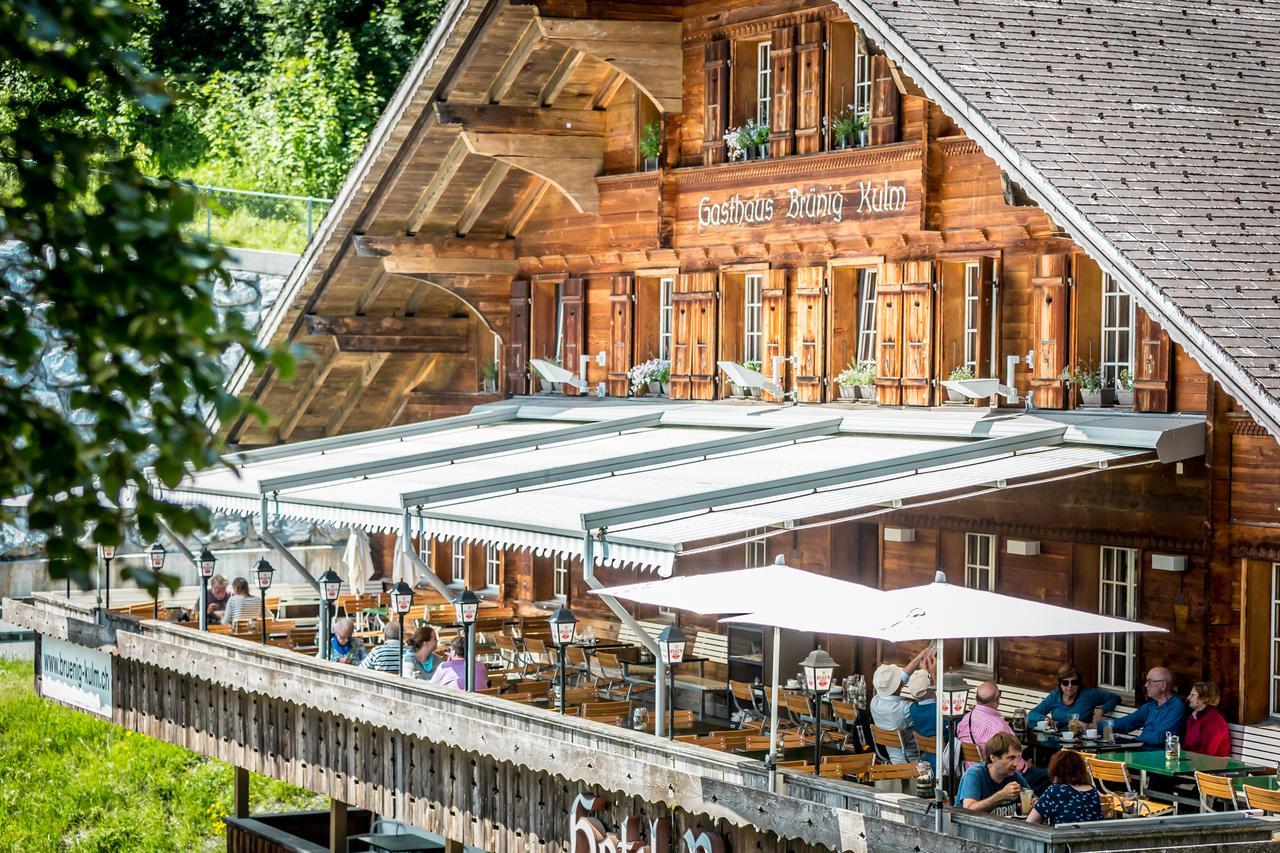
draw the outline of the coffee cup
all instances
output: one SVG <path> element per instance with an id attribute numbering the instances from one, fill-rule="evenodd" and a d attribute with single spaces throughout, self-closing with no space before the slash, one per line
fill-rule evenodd
<path id="1" fill-rule="evenodd" d="M 1063 732 L 1059 736 L 1059 738 L 1064 741 L 1073 741 L 1075 737 L 1075 732 L 1068 730 Z"/>
<path id="2" fill-rule="evenodd" d="M 1050 727 L 1048 719 L 1043 719 L 1038 721 L 1036 725 L 1036 729 L 1043 731 L 1047 731 Z"/>
<path id="3" fill-rule="evenodd" d="M 798 688 L 799 683 L 796 679 L 791 679 L 787 681 L 785 686 L 790 689 Z"/>
<path id="4" fill-rule="evenodd" d="M 1086 739 L 1097 739 L 1099 733 L 1096 728 L 1089 728 L 1085 733 Z"/>

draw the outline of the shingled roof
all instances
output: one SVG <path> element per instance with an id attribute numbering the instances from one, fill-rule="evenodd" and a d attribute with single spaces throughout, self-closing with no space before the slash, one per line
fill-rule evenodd
<path id="1" fill-rule="evenodd" d="M 1265 0 L 837 0 L 910 77 L 957 122 L 1167 329 L 1176 340 L 1273 434 L 1280 435 L 1280 107 L 1280 2 Z"/>

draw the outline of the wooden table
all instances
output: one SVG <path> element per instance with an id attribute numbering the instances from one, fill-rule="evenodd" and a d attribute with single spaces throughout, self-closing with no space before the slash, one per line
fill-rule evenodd
<path id="1" fill-rule="evenodd" d="M 411 834 L 365 834 L 354 836 L 350 839 L 359 841 L 369 846 L 371 851 L 386 851 L 386 853 L 423 853 L 445 849 L 443 844 Z"/>

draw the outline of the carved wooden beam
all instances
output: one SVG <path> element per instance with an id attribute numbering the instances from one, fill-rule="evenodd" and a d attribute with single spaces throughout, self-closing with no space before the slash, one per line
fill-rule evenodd
<path id="1" fill-rule="evenodd" d="M 320 355 L 311 372 L 303 383 L 291 404 L 285 411 L 284 417 L 278 429 L 278 437 L 281 442 L 287 441 L 300 422 L 336 364 L 340 351 L 336 344 L 330 341 Z"/>
<path id="2" fill-rule="evenodd" d="M 516 237 L 527 223 L 550 187 L 549 183 L 537 176 L 531 176 L 531 184 L 510 216 L 506 231 L 508 237 Z"/>
<path id="3" fill-rule="evenodd" d="M 367 316 L 347 316 L 310 314 L 305 317 L 309 333 L 373 338 L 384 337 L 433 337 L 460 336 L 465 339 L 469 320 L 465 317 Z"/>
<path id="4" fill-rule="evenodd" d="M 465 237 L 472 229 L 513 167 L 509 164 L 500 160 L 494 162 L 489 171 L 474 192 L 463 211 L 455 227 L 455 231 L 459 237 Z"/>
<path id="5" fill-rule="evenodd" d="M 603 136 L 606 129 L 604 115 L 598 111 L 519 106 L 454 104 L 436 103 L 434 107 L 438 124 L 458 126 L 466 130 L 489 133 L 525 133 L 558 136 Z"/>
<path id="6" fill-rule="evenodd" d="M 455 140 L 416 203 L 407 221 L 406 232 L 413 235 L 422 228 L 428 217 L 443 196 L 450 182 L 459 169 L 469 150 L 461 138 Z"/>
<path id="7" fill-rule="evenodd" d="M 582 61 L 584 54 L 570 47 L 564 53 L 559 63 L 544 85 L 539 95 L 539 103 L 545 107 L 550 107 L 559 96 Z"/>
<path id="8" fill-rule="evenodd" d="M 683 106 L 682 68 L 682 25 L 675 22 L 619 20 L 595 20 L 540 17 L 537 22 L 544 40 L 590 55 L 623 73 L 654 102 L 661 113 L 671 114 L 682 112 Z"/>
<path id="9" fill-rule="evenodd" d="M 536 21 L 530 23 L 516 43 L 497 74 L 493 79 L 486 94 L 486 102 L 496 105 L 506 96 L 518 75 L 538 45 L 541 33 Z"/>
<path id="10" fill-rule="evenodd" d="M 353 238 L 358 256 L 366 257 L 482 257 L 511 260 L 516 258 L 515 240 L 499 238 L 478 238 L 434 235 L 402 236 L 386 236 L 358 235 Z"/>
<path id="11" fill-rule="evenodd" d="M 324 429 L 325 436 L 338 434 L 354 412 L 362 399 L 365 391 L 390 357 L 390 353 L 375 353 L 365 362 L 358 380 L 349 384 L 342 402 L 336 409 Z"/>
<path id="12" fill-rule="evenodd" d="M 593 214 L 599 211 L 599 193 L 595 178 L 602 171 L 604 144 L 602 137 L 551 137 L 518 133 L 483 133 L 466 131 L 461 135 L 473 153 L 504 161 L 515 167 L 543 178 L 563 193 L 578 212 Z"/>

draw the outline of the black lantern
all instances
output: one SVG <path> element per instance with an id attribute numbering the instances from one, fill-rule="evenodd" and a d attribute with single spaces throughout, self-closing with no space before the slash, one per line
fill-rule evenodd
<path id="1" fill-rule="evenodd" d="M 576 617 L 566 608 L 562 606 L 548 619 L 551 630 L 551 637 L 553 644 L 557 647 L 559 676 L 559 709 L 562 716 L 566 711 L 566 648 L 574 642 L 576 631 Z"/>
<path id="2" fill-rule="evenodd" d="M 158 574 L 163 567 L 167 555 L 167 551 L 159 541 L 156 541 L 147 552 L 149 565 L 153 572 Z M 158 603 L 159 585 L 157 577 L 156 582 L 156 591 L 153 597 L 153 619 L 158 619 Z"/>
<path id="3" fill-rule="evenodd" d="M 464 662 L 465 669 L 464 684 L 467 693 L 474 690 L 473 631 L 478 612 L 479 600 L 475 593 L 468 589 L 464 589 L 454 600 L 455 612 L 458 624 L 463 628 L 465 645 Z"/>
<path id="4" fill-rule="evenodd" d="M 116 552 L 116 546 L 103 544 L 99 546 L 100 552 L 105 565 L 105 582 L 103 586 L 103 590 L 105 594 L 105 598 L 103 603 L 106 610 L 110 611 L 110 591 L 111 571 L 110 566 Z"/>
<path id="5" fill-rule="evenodd" d="M 822 723 L 823 700 L 831 687 L 834 673 L 837 666 L 835 662 L 825 650 L 819 648 L 812 651 L 800 664 L 804 673 L 806 687 L 812 696 L 813 710 L 815 721 L 814 765 L 814 776 L 820 775 L 821 755 L 821 747 L 823 738 Z"/>
<path id="6" fill-rule="evenodd" d="M 325 571 L 318 580 L 321 595 L 320 610 L 320 623 L 321 627 L 320 640 L 323 644 L 322 658 L 329 661 L 332 646 L 331 639 L 331 608 L 340 596 L 341 578 L 330 568 Z"/>
<path id="7" fill-rule="evenodd" d="M 207 631 L 208 623 L 208 584 L 215 571 L 216 558 L 206 545 L 202 549 L 197 561 L 197 566 L 202 585 L 201 590 L 199 625 L 201 631 Z"/>
<path id="8" fill-rule="evenodd" d="M 396 615 L 399 623 L 400 631 L 400 657 L 399 674 L 403 676 L 404 642 L 404 626 L 405 616 L 411 608 L 413 599 L 413 590 L 405 581 L 401 580 L 394 585 L 390 591 L 392 610 Z"/>
<path id="9" fill-rule="evenodd" d="M 954 741 L 953 731 L 957 721 L 965 712 L 970 686 L 962 676 L 954 672 L 944 672 L 937 693 L 937 699 L 943 719 L 943 731 L 938 733 L 942 739 L 937 746 L 939 757 L 943 754 L 944 742 Z M 955 774 L 947 772 L 952 769 L 949 761 L 944 763 L 940 760 L 938 764 L 938 782 L 941 790 L 949 791 L 956 786 Z"/>
<path id="10" fill-rule="evenodd" d="M 261 622 L 261 641 L 264 646 L 267 642 L 267 625 L 266 592 L 271 586 L 274 572 L 274 568 L 263 556 L 253 566 L 258 588 L 260 589 Z"/>
<path id="11" fill-rule="evenodd" d="M 674 739 L 674 726 L 675 666 L 683 661 L 687 638 L 676 625 L 669 625 L 660 632 L 657 639 L 660 654 L 666 668 L 669 682 L 667 700 L 668 722 L 668 739 Z"/>

